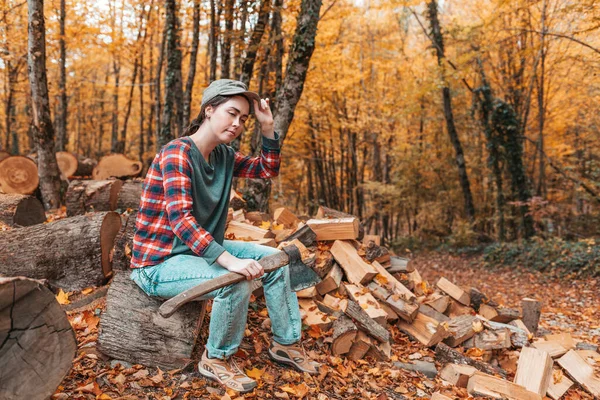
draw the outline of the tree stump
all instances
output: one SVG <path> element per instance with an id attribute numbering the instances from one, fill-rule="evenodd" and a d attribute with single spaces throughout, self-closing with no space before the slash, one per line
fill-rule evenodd
<path id="1" fill-rule="evenodd" d="M 66 195 L 66 207 L 68 216 L 81 215 L 91 211 L 114 211 L 117 207 L 119 193 L 123 185 L 123 181 L 119 180 L 104 180 L 100 181 L 94 180 L 73 180 L 69 186 Z"/>
<path id="2" fill-rule="evenodd" d="M 122 186 L 118 194 L 118 198 L 116 206 L 116 209 L 123 211 L 130 209 L 138 211 L 142 194 L 142 181 L 125 181 Z"/>
<path id="3" fill-rule="evenodd" d="M 10 226 L 29 226 L 39 224 L 45 222 L 46 218 L 44 207 L 38 199 L 32 196 L 17 194 L 0 194 L 0 221 Z"/>
<path id="4" fill-rule="evenodd" d="M 101 352 L 115 359 L 126 361 L 134 364 L 138 363 L 148 366 L 158 366 L 164 369 L 173 369 L 182 368 L 191 362 L 192 354 L 204 316 L 206 302 L 192 302 L 184 305 L 174 314 L 169 318 L 160 317 L 158 310 L 163 300 L 147 296 L 129 277 L 129 272 L 117 272 L 111 284 L 107 295 L 105 312 L 102 313 L 99 329 L 98 345 Z"/>
<path id="5" fill-rule="evenodd" d="M 10 156 L 0 162 L 0 190 L 5 193 L 31 194 L 35 191 L 39 184 L 38 169 L 36 163 L 28 157 L 18 156 Z"/>
<path id="6" fill-rule="evenodd" d="M 141 171 L 143 166 L 141 162 L 130 160 L 121 154 L 112 154 L 102 158 L 92 172 L 92 178 L 95 180 L 105 180 L 114 177 L 119 178 L 132 177 L 138 175 Z"/>
<path id="7" fill-rule="evenodd" d="M 127 216 L 126 220 L 116 238 L 113 254 L 113 269 L 116 271 L 120 270 L 125 271 L 130 270 L 131 253 L 133 246 L 133 238 L 135 231 L 137 212 L 134 212 Z"/>
<path id="8" fill-rule="evenodd" d="M 64 178 L 67 178 L 74 175 L 77 170 L 78 166 L 78 160 L 76 156 L 68 152 L 61 151 L 56 153 L 56 157 L 59 169 Z"/>
<path id="9" fill-rule="evenodd" d="M 112 212 L 102 212 L 58 220 L 47 224 L 41 224 L 0 233 L 0 243 L 3 243 L 0 255 L 0 275 L 11 276 L 25 276 L 35 279 L 45 279 L 66 291 L 82 290 L 87 287 L 103 285 L 112 274 L 112 265 L 109 256 L 114 244 L 114 240 L 121 226 L 119 214 Z"/>
<path id="10" fill-rule="evenodd" d="M 0 279 L 0 397 L 5 400 L 38 399 L 45 399 L 51 396 L 70 369 L 77 350 L 76 337 L 66 315 L 52 293 L 41 282 L 21 277 Z"/>

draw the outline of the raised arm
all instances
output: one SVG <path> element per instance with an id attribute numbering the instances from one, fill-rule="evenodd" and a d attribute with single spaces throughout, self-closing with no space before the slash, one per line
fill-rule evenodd
<path id="1" fill-rule="evenodd" d="M 245 156 L 238 152 L 235 153 L 234 176 L 238 177 L 253 178 L 261 178 L 266 179 L 275 177 L 278 175 L 280 166 L 280 154 L 279 143 L 277 139 L 271 139 L 263 136 L 262 147 L 261 152 L 259 157 L 253 157 Z"/>

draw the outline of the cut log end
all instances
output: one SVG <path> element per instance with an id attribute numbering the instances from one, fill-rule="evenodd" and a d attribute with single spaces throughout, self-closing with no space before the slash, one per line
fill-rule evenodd
<path id="1" fill-rule="evenodd" d="M 143 168 L 143 164 L 138 161 L 134 161 L 127 159 L 123 154 L 112 154 L 102 158 L 92 172 L 92 178 L 95 180 L 105 180 L 111 177 L 118 177 L 116 178 L 135 176 L 139 174 Z"/>
<path id="2" fill-rule="evenodd" d="M 102 255 L 101 257 L 102 263 L 102 270 L 106 278 L 112 275 L 112 262 L 110 258 L 110 254 L 113 249 L 116 237 L 121 227 L 121 218 L 116 212 L 108 212 L 102 223 L 100 231 Z"/>
<path id="3" fill-rule="evenodd" d="M 44 208 L 40 201 L 36 197 L 18 194 L 0 194 L 0 220 L 10 226 L 29 226 L 42 223 L 46 220 Z"/>
<path id="4" fill-rule="evenodd" d="M 68 152 L 57 152 L 56 157 L 59 169 L 62 175 L 66 178 L 73 176 L 77 170 L 78 166 L 78 161 L 76 157 L 72 154 Z"/>
<path id="5" fill-rule="evenodd" d="M 32 194 L 38 186 L 39 183 L 38 170 L 36 163 L 27 157 L 19 156 L 10 156 L 0 162 L 0 186 L 4 193 Z"/>

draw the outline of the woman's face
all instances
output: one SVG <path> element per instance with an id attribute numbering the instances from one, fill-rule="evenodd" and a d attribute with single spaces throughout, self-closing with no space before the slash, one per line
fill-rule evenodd
<path id="1" fill-rule="evenodd" d="M 212 132 L 221 143 L 229 143 L 239 136 L 244 131 L 244 122 L 248 119 L 249 111 L 249 102 L 244 96 L 234 96 L 224 103 L 214 108 L 211 106 L 206 107 L 206 117 Z"/>

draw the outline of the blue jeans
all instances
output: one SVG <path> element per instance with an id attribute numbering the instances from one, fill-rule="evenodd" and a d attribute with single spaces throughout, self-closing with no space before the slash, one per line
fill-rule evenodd
<path id="1" fill-rule="evenodd" d="M 205 295 L 201 299 L 213 299 L 208 338 L 206 346 L 209 358 L 226 358 L 236 353 L 244 334 L 251 291 L 251 281 L 246 280 L 236 284 L 227 286 Z M 164 298 L 171 298 L 199 284 L 228 273 L 226 269 L 215 263 L 210 265 L 201 257 L 189 255 L 176 255 L 157 265 L 132 270 L 131 277 L 141 289 L 149 295 Z M 277 343 L 287 345 L 299 342 L 301 334 L 301 319 L 296 294 L 291 290 L 288 265 L 261 276 L 267 308 L 271 321 L 273 337 Z M 265 256 L 280 252 L 276 249 L 247 242 L 225 240 L 223 246 L 230 253 L 239 258 L 258 260 Z"/>

